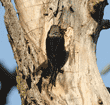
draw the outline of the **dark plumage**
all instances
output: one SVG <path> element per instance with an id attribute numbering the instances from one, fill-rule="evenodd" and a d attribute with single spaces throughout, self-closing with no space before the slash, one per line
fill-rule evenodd
<path id="1" fill-rule="evenodd" d="M 52 83 L 55 87 L 55 83 L 56 77 L 61 68 L 64 64 L 65 63 L 64 60 L 65 54 L 66 54 L 64 50 L 64 39 L 62 34 L 61 34 L 59 26 L 55 25 L 53 25 L 52 27 L 51 25 L 50 31 L 48 33 L 46 41 L 46 49 L 47 53 L 48 61 L 50 67 L 48 68 L 51 68 L 50 71 L 51 69 L 50 73 L 51 71 L 51 76 L 50 83 Z"/>

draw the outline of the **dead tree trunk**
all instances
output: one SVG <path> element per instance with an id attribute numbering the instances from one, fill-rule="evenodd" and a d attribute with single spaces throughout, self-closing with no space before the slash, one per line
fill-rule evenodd
<path id="1" fill-rule="evenodd" d="M 16 13 L 10 0 L 1 0 L 2 4 L 5 8 L 5 14 L 4 19 L 5 23 L 8 33 L 8 37 L 14 53 L 14 56 L 18 65 L 16 80 L 17 80 L 17 87 L 20 93 L 22 101 L 22 105 L 103 105 L 110 105 L 110 96 L 106 89 L 102 80 L 97 66 L 96 59 L 96 46 L 99 35 L 101 30 L 110 28 L 110 20 L 103 20 L 103 14 L 104 8 L 107 4 L 107 0 L 15 0 L 16 6 L 19 16 L 19 21 L 16 15 Z M 60 48 L 64 47 L 65 56 L 57 57 L 58 64 L 54 63 L 53 58 L 56 59 L 56 56 L 61 52 L 56 52 L 55 56 L 52 51 L 53 56 L 52 60 L 47 56 L 46 47 L 47 49 L 46 42 L 47 34 L 53 35 L 58 35 L 64 37 L 64 45 Z M 56 69 L 58 75 L 56 75 L 55 84 L 54 86 L 50 81 L 52 76 Z M 54 28 L 58 31 L 51 31 L 51 26 L 56 26 L 59 28 Z M 65 63 L 60 64 L 63 60 Z M 54 67 L 55 64 L 57 68 Z M 49 64 L 49 60 L 51 61 Z"/>

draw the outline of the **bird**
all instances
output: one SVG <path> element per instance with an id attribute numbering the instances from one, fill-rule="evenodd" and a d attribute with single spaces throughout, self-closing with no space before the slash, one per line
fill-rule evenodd
<path id="1" fill-rule="evenodd" d="M 48 63 L 50 70 L 49 68 L 51 75 L 50 82 L 48 83 L 52 83 L 55 87 L 56 84 L 55 83 L 56 77 L 58 73 L 58 72 L 62 72 L 61 67 L 63 67 L 64 63 L 65 63 L 64 59 L 66 54 L 64 46 L 64 38 L 62 33 L 61 32 L 61 28 L 57 25 L 52 25 L 47 35 L 46 42 L 46 49 L 48 61 Z"/>

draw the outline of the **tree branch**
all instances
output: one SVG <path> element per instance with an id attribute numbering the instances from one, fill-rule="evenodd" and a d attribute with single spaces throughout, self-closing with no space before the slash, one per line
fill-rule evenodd
<path id="1" fill-rule="evenodd" d="M 110 20 L 105 20 L 103 19 L 101 23 L 101 25 L 102 29 L 106 29 L 110 28 Z"/>
<path id="2" fill-rule="evenodd" d="M 0 100 L 1 98 L 0 104 L 5 105 L 6 101 L 7 94 L 8 94 L 12 87 L 17 85 L 16 80 L 16 72 L 12 73 L 14 74 L 9 73 L 0 63 L 0 79 L 1 83 L 0 96 Z"/>

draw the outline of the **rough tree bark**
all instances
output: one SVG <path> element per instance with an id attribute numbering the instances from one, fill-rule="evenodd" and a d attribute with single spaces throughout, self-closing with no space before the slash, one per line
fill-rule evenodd
<path id="1" fill-rule="evenodd" d="M 5 8 L 5 14 L 4 19 L 5 23 L 8 33 L 8 37 L 14 53 L 14 56 L 18 65 L 16 80 L 17 80 L 17 87 L 20 93 L 22 101 L 22 105 L 103 105 L 110 105 L 110 96 L 101 78 L 96 62 L 96 46 L 99 35 L 101 30 L 110 28 L 110 20 L 103 20 L 103 15 L 104 7 L 108 4 L 106 0 L 15 0 L 16 6 L 19 16 L 19 21 L 16 15 L 16 13 L 10 0 L 1 0 L 2 4 Z M 48 63 L 46 51 L 46 38 L 49 31 L 52 25 L 57 25 L 61 28 L 64 37 L 65 43 L 65 49 L 68 54 L 68 58 L 67 60 L 61 69 L 65 72 L 57 74 L 56 81 L 56 86 L 52 86 L 52 84 L 49 84 L 49 80 L 52 76 L 47 73 L 46 78 L 41 74 L 48 70 Z"/>

